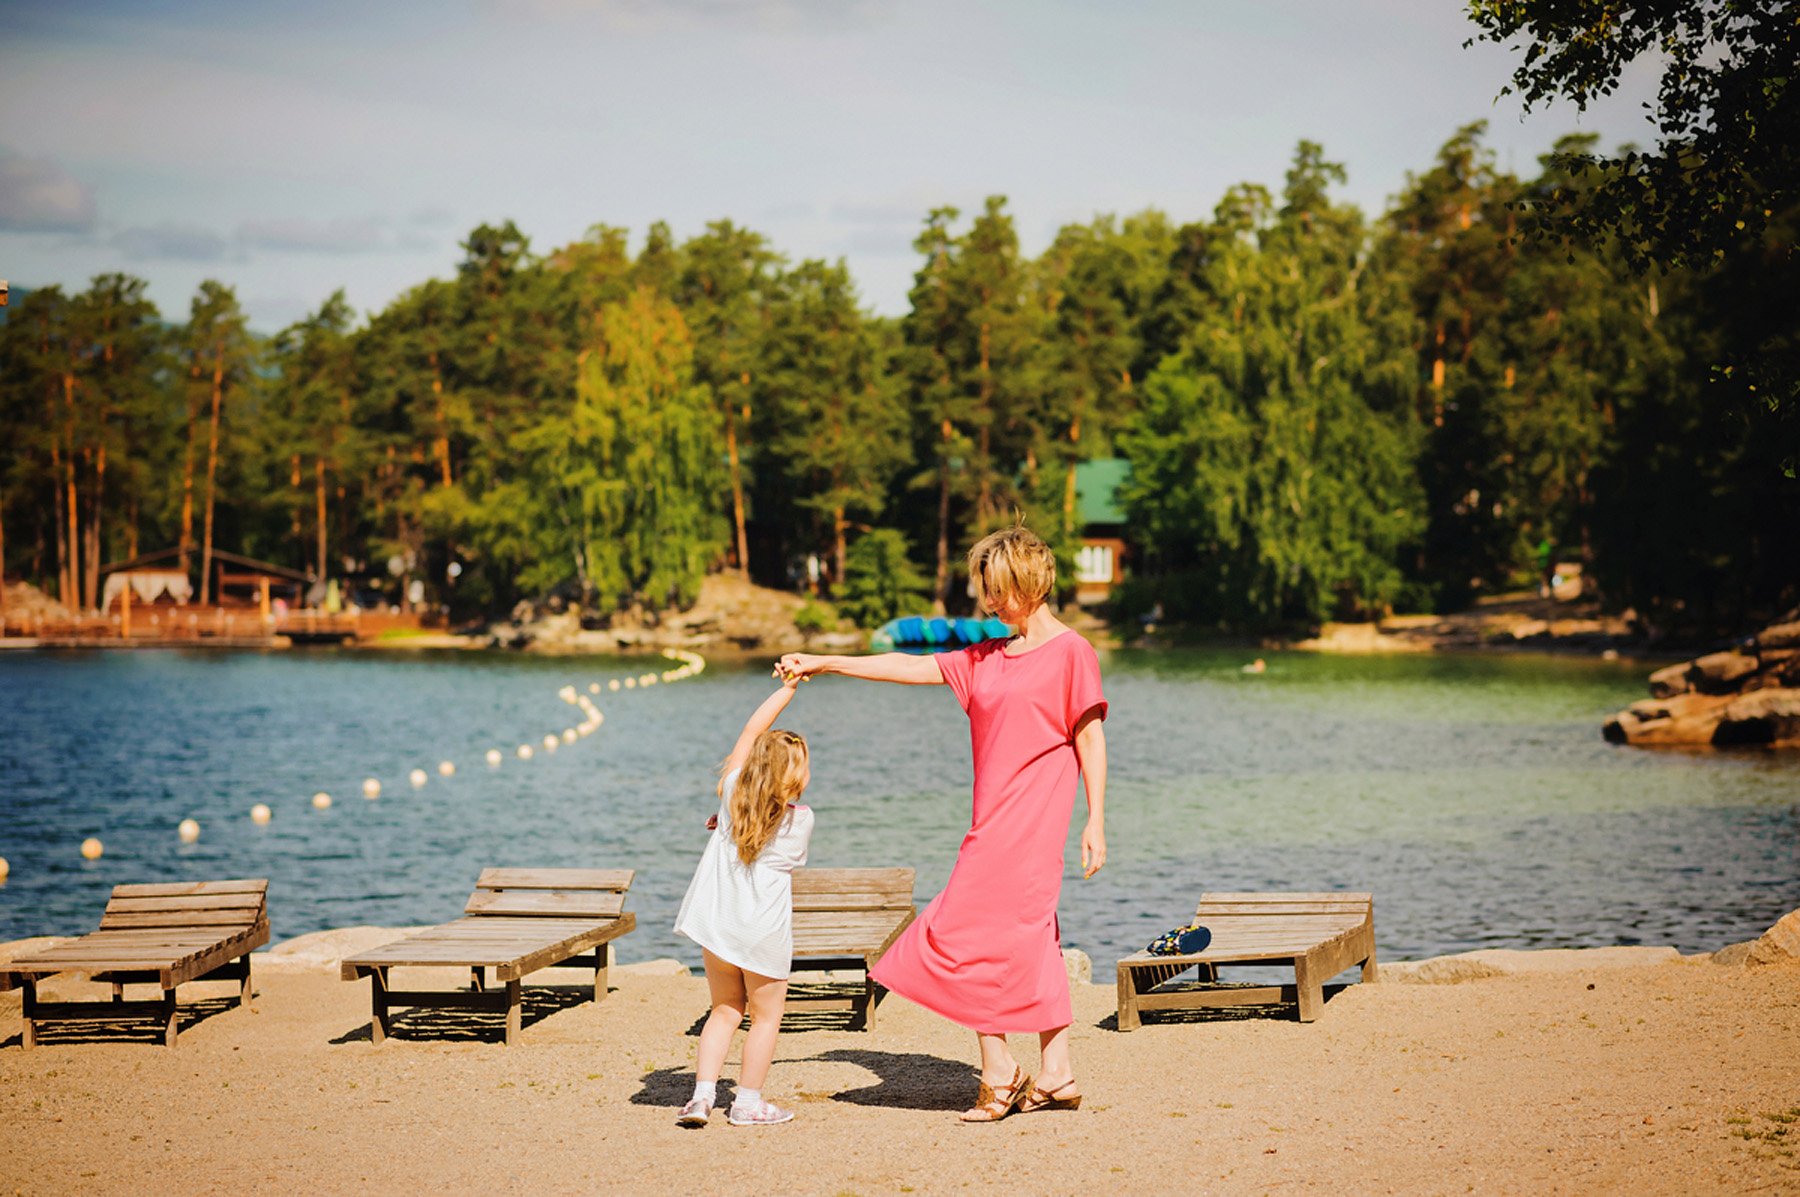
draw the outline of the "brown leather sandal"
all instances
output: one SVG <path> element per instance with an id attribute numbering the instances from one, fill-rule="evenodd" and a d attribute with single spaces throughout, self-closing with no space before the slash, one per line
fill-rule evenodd
<path id="1" fill-rule="evenodd" d="M 1076 1081 L 1072 1079 L 1053 1090 L 1047 1091 L 1034 1085 L 1032 1091 L 1019 1106 L 1019 1113 L 1028 1113 L 1043 1110 L 1072 1110 L 1079 1109 L 1083 1097 L 1079 1093 L 1071 1097 L 1060 1097 L 1056 1096 L 1074 1085 Z"/>
<path id="2" fill-rule="evenodd" d="M 959 1115 L 959 1121 L 971 1123 L 997 1122 L 1015 1111 L 1026 1098 L 1032 1087 L 1032 1078 L 1024 1073 L 1021 1067 L 1016 1065 L 1014 1076 L 1010 1084 L 997 1089 L 983 1082 L 980 1086 L 977 1103 L 974 1108 Z"/>

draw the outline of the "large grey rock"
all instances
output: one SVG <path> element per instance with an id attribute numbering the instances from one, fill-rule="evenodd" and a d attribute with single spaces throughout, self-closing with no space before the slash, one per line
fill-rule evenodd
<path id="1" fill-rule="evenodd" d="M 1710 959 L 1713 964 L 1730 967 L 1741 967 L 1749 963 L 1751 952 L 1756 945 L 1756 941 L 1748 941 L 1730 945 L 1713 953 Z"/>
<path id="2" fill-rule="evenodd" d="M 1768 688 L 1754 691 L 1734 699 L 1724 709 L 1711 742 L 1722 745 L 1747 744 L 1800 744 L 1800 690 L 1785 688 Z"/>
<path id="3" fill-rule="evenodd" d="M 632 976 L 674 976 L 685 977 L 691 975 L 689 967 L 678 960 L 671 958 L 657 958 L 649 960 L 614 966 L 609 970 L 612 974 Z"/>
<path id="4" fill-rule="evenodd" d="M 1451 984 L 1509 974 L 1577 972 L 1591 970 L 1654 966 L 1681 961 L 1681 955 L 1675 947 L 1618 947 L 1591 949 L 1553 949 L 1539 950 L 1485 949 L 1419 961 L 1379 964 L 1380 981 L 1419 984 Z"/>
<path id="5" fill-rule="evenodd" d="M 296 937 L 274 945 L 266 951 L 254 953 L 251 958 L 254 969 L 272 969 L 276 971 L 335 971 L 343 959 L 396 941 L 425 928 L 419 927 L 386 928 L 373 926 L 357 926 L 322 931 Z"/>
<path id="6" fill-rule="evenodd" d="M 1800 909 L 1787 914 L 1751 945 L 1747 962 L 1751 967 L 1793 963 L 1800 960 Z"/>
<path id="7" fill-rule="evenodd" d="M 1092 983 L 1092 962 L 1087 954 L 1077 949 L 1063 949 L 1062 953 L 1070 985 L 1087 984 Z"/>
<path id="8" fill-rule="evenodd" d="M 1759 649 L 1766 648 L 1772 649 L 1800 647 L 1800 620 L 1771 626 L 1762 630 L 1754 639 Z"/>
<path id="9" fill-rule="evenodd" d="M 1703 693 L 1712 694 L 1732 693 L 1738 690 L 1746 678 L 1758 671 L 1758 661 L 1756 657 L 1732 651 L 1705 655 L 1694 660 L 1688 667 L 1688 678 L 1693 688 Z"/>
<path id="10" fill-rule="evenodd" d="M 1650 692 L 1654 698 L 1666 698 L 1685 693 L 1693 689 L 1688 676 L 1689 666 L 1686 662 L 1655 671 L 1649 678 Z"/>

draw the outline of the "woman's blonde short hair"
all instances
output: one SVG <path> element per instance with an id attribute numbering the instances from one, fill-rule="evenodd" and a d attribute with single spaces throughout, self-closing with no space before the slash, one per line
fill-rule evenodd
<path id="1" fill-rule="evenodd" d="M 969 574 L 979 599 L 991 610 L 1028 611 L 1046 599 L 1055 585 L 1055 561 L 1051 548 L 1022 524 L 990 533 L 972 547 L 968 556 Z"/>

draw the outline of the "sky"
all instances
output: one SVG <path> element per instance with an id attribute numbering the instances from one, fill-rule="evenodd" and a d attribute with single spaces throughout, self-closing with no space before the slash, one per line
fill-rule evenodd
<path id="1" fill-rule="evenodd" d="M 212 277 L 233 285 L 257 328 L 270 333 L 310 312 L 341 286 L 359 312 L 375 311 L 413 284 L 452 274 L 470 228 L 512 218 L 544 253 L 602 223 L 631 229 L 634 244 L 660 218 L 682 239 L 726 217 L 761 232 L 791 261 L 846 258 L 868 307 L 900 314 L 917 261 L 909 246 L 931 207 L 977 211 L 988 194 L 1007 195 L 1025 253 L 1037 254 L 1065 223 L 1158 207 L 1178 222 L 1206 218 L 1229 185 L 1252 180 L 1277 188 L 1298 140 L 1317 140 L 1350 176 L 1340 194 L 1375 214 L 1462 124 L 1485 119 L 1498 165 L 1526 174 L 1561 133 L 1598 133 L 1603 147 L 1656 141 L 1642 106 L 1655 90 L 1652 63 L 1634 66 L 1617 93 L 1583 113 L 1562 104 L 1524 114 L 1514 97 L 1498 98 L 1519 56 L 1491 44 L 1463 47 L 1475 30 L 1453 0 L 390 0 L 264 0 L 0 0 L 0 276 L 16 287 L 83 288 L 94 274 L 121 270 L 144 278 L 166 318 L 184 319 L 197 284 Z"/>

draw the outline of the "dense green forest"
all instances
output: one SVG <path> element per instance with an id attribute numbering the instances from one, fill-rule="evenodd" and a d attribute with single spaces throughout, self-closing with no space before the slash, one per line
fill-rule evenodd
<path id="1" fill-rule="evenodd" d="M 210 545 L 399 594 L 413 581 L 465 619 L 556 591 L 599 613 L 691 603 L 707 570 L 734 569 L 770 586 L 798 586 L 816 557 L 821 593 L 865 624 L 931 601 L 966 607 L 958 552 L 981 531 L 1022 516 L 1067 556 L 1078 541 L 1077 463 L 1125 457 L 1132 475 L 1119 497 L 1134 555 L 1116 606 L 1124 618 L 1160 601 L 1168 617 L 1237 630 L 1383 612 L 1443 610 L 1534 582 L 1546 556 L 1582 562 L 1606 603 L 1664 627 L 1733 627 L 1800 599 L 1800 491 L 1770 408 L 1734 401 L 1724 361 L 1791 313 L 1796 212 L 1781 210 L 1704 265 L 1647 270 L 1608 238 L 1523 236 L 1519 226 L 1548 195 L 1565 205 L 1597 176 L 1569 171 L 1590 143 L 1568 138 L 1531 179 L 1498 170 L 1476 124 L 1459 131 L 1376 219 L 1332 197 L 1344 170 L 1302 142 L 1281 185 L 1239 184 L 1205 218 L 1179 223 L 1157 210 L 1066 226 L 1035 260 L 1023 254 L 1004 198 L 924 216 L 908 312 L 890 320 L 866 310 L 843 263 L 791 262 L 758 233 L 723 220 L 683 243 L 655 224 L 631 253 L 627 230 L 598 225 L 582 241 L 539 253 L 512 223 L 471 231 L 454 278 L 425 281 L 365 319 L 338 296 L 272 337 L 252 333 L 230 287 L 205 283 L 184 315 L 156 311 L 138 278 L 103 274 L 79 295 L 41 287 L 13 304 L 0 331 L 0 528 L 5 575 L 35 582 L 73 608 L 94 606 L 102 563 L 178 545 L 196 570 Z"/>

